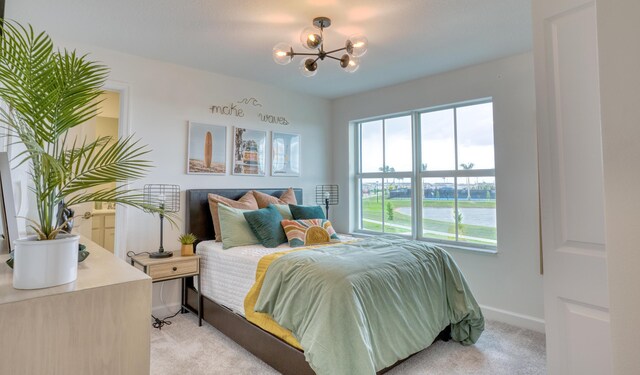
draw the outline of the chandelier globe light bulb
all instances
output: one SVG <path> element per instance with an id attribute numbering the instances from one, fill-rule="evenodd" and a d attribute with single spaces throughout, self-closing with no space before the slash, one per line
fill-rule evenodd
<path id="1" fill-rule="evenodd" d="M 274 61 L 278 64 L 282 65 L 286 65 L 291 62 L 293 57 L 292 52 L 292 47 L 286 43 L 282 42 L 277 44 L 273 48 L 273 52 L 272 56 Z"/>

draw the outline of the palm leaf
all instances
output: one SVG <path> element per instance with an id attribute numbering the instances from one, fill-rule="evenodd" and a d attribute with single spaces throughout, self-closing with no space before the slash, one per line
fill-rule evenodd
<path id="1" fill-rule="evenodd" d="M 130 179 L 136 179 L 144 176 L 146 171 L 151 167 L 151 163 L 141 158 L 150 151 L 145 146 L 138 146 L 138 141 L 134 141 L 132 137 L 122 138 L 110 145 L 104 137 L 67 152 L 69 157 L 64 159 L 68 164 L 64 169 L 69 172 L 65 180 L 60 186 L 59 195 L 62 197 L 91 189 L 107 183 L 114 183 L 124 182 Z"/>
<path id="2" fill-rule="evenodd" d="M 6 104 L 6 108 L 0 107 L 0 125 L 14 142 L 22 143 L 26 149 L 14 157 L 20 165 L 27 163 L 30 168 L 30 176 L 33 182 L 31 190 L 36 196 L 38 220 L 31 225 L 41 239 L 52 239 L 60 232 L 60 228 L 55 226 L 55 212 L 59 203 L 64 200 L 67 205 L 98 201 L 123 204 L 158 213 L 158 208 L 147 207 L 139 192 L 118 188 L 112 189 L 100 188 L 103 184 L 112 182 L 121 183 L 143 177 L 152 165 L 143 157 L 150 151 L 131 137 L 120 139 L 113 142 L 104 137 L 91 142 L 68 139 L 70 130 L 92 119 L 98 114 L 101 104 L 99 97 L 108 74 L 107 67 L 73 51 L 55 51 L 50 37 L 45 32 L 36 32 L 31 25 L 25 27 L 15 22 L 0 20 L 0 99 Z"/>

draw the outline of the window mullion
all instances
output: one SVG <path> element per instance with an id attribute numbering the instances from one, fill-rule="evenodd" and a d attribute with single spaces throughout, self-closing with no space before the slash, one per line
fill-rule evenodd
<path id="1" fill-rule="evenodd" d="M 363 205 L 362 198 L 363 200 L 362 187 L 363 186 L 362 179 L 362 124 L 361 122 L 356 125 L 356 142 L 357 142 L 355 159 L 356 157 L 356 185 L 358 189 L 359 193 L 359 199 L 357 199 L 358 211 L 359 215 L 358 220 L 359 224 L 358 225 L 359 229 L 364 229 L 364 222 Z"/>
<path id="2" fill-rule="evenodd" d="M 456 172 L 454 179 L 454 217 L 455 235 L 456 241 L 459 241 L 459 229 L 458 231 L 459 224 L 458 220 L 459 216 L 458 205 L 458 177 Z M 455 171 L 457 172 L 459 168 L 458 161 L 458 150 L 457 127 L 457 108 L 454 108 L 453 112 L 454 116 L 454 142 L 455 158 L 454 156 L 455 164 Z"/>
<path id="3" fill-rule="evenodd" d="M 414 148 L 413 151 L 413 165 L 412 204 L 413 208 L 412 227 L 412 238 L 417 239 L 422 237 L 422 199 L 423 189 L 422 182 L 419 176 L 422 171 L 421 164 L 422 160 L 421 135 L 421 127 L 420 114 L 414 110 L 411 117 L 412 121 L 413 136 L 414 138 L 412 144 Z"/>
<path id="4" fill-rule="evenodd" d="M 383 175 L 381 179 L 382 192 L 381 195 L 382 196 L 381 205 L 382 226 L 381 231 L 382 233 L 386 233 L 385 220 L 386 220 L 385 215 L 385 191 L 386 181 L 385 174 L 387 169 L 386 156 L 386 119 L 382 119 L 382 152 L 383 162 L 382 171 Z"/>

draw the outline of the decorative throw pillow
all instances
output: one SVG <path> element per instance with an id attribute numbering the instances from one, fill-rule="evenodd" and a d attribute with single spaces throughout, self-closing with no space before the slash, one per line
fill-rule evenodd
<path id="1" fill-rule="evenodd" d="M 255 235 L 266 248 L 274 248 L 288 241 L 280 222 L 284 219 L 274 204 L 267 207 L 253 211 L 245 212 L 243 214 L 250 227 Z"/>
<path id="2" fill-rule="evenodd" d="M 256 200 L 259 208 L 265 208 L 271 204 L 280 204 L 278 205 L 287 204 L 297 204 L 297 200 L 293 188 L 289 188 L 284 192 L 282 194 L 279 198 L 254 190 L 253 193 Z"/>
<path id="3" fill-rule="evenodd" d="M 325 214 L 321 206 L 309 206 L 297 205 L 289 204 L 289 207 L 292 214 L 294 220 L 319 219 L 326 219 Z"/>
<path id="4" fill-rule="evenodd" d="M 223 249 L 227 249 L 238 246 L 242 246 L 255 244 L 259 244 L 260 242 L 253 232 L 246 220 L 243 214 L 246 212 L 252 212 L 249 210 L 245 210 L 229 207 L 224 204 L 218 204 L 218 212 L 219 216 Z"/>
<path id="5" fill-rule="evenodd" d="M 286 234 L 290 247 L 296 247 L 308 245 L 318 244 L 331 242 L 331 240 L 340 240 L 332 226 L 330 221 L 322 219 L 310 219 L 306 220 L 283 220 L 281 224 Z"/>
<path id="6" fill-rule="evenodd" d="M 215 194 L 208 194 L 209 205 L 212 216 L 215 235 L 215 239 L 218 243 L 222 240 L 220 226 L 220 222 L 218 212 L 218 206 L 220 202 L 230 207 L 248 210 L 256 210 L 259 208 L 256 200 L 252 192 L 249 191 L 237 201 Z"/>
<path id="7" fill-rule="evenodd" d="M 279 211 L 282 216 L 284 220 L 291 220 L 294 218 L 293 217 L 290 210 L 288 205 L 286 204 L 274 204 L 274 205 L 278 211 Z"/>

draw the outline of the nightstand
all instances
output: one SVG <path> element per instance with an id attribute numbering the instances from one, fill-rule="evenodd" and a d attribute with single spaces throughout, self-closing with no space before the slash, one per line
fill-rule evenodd
<path id="1" fill-rule="evenodd" d="M 200 327 L 202 324 L 202 299 L 199 273 L 200 273 L 200 255 L 181 256 L 179 251 L 175 251 L 172 257 L 166 258 L 151 258 L 147 255 L 140 255 L 131 257 L 131 265 L 139 269 L 152 278 L 152 283 L 178 279 L 181 279 L 182 285 L 182 296 L 181 307 L 184 312 L 189 311 L 197 313 L 186 305 L 186 286 L 185 277 L 197 276 L 198 308 L 197 312 Z"/>

